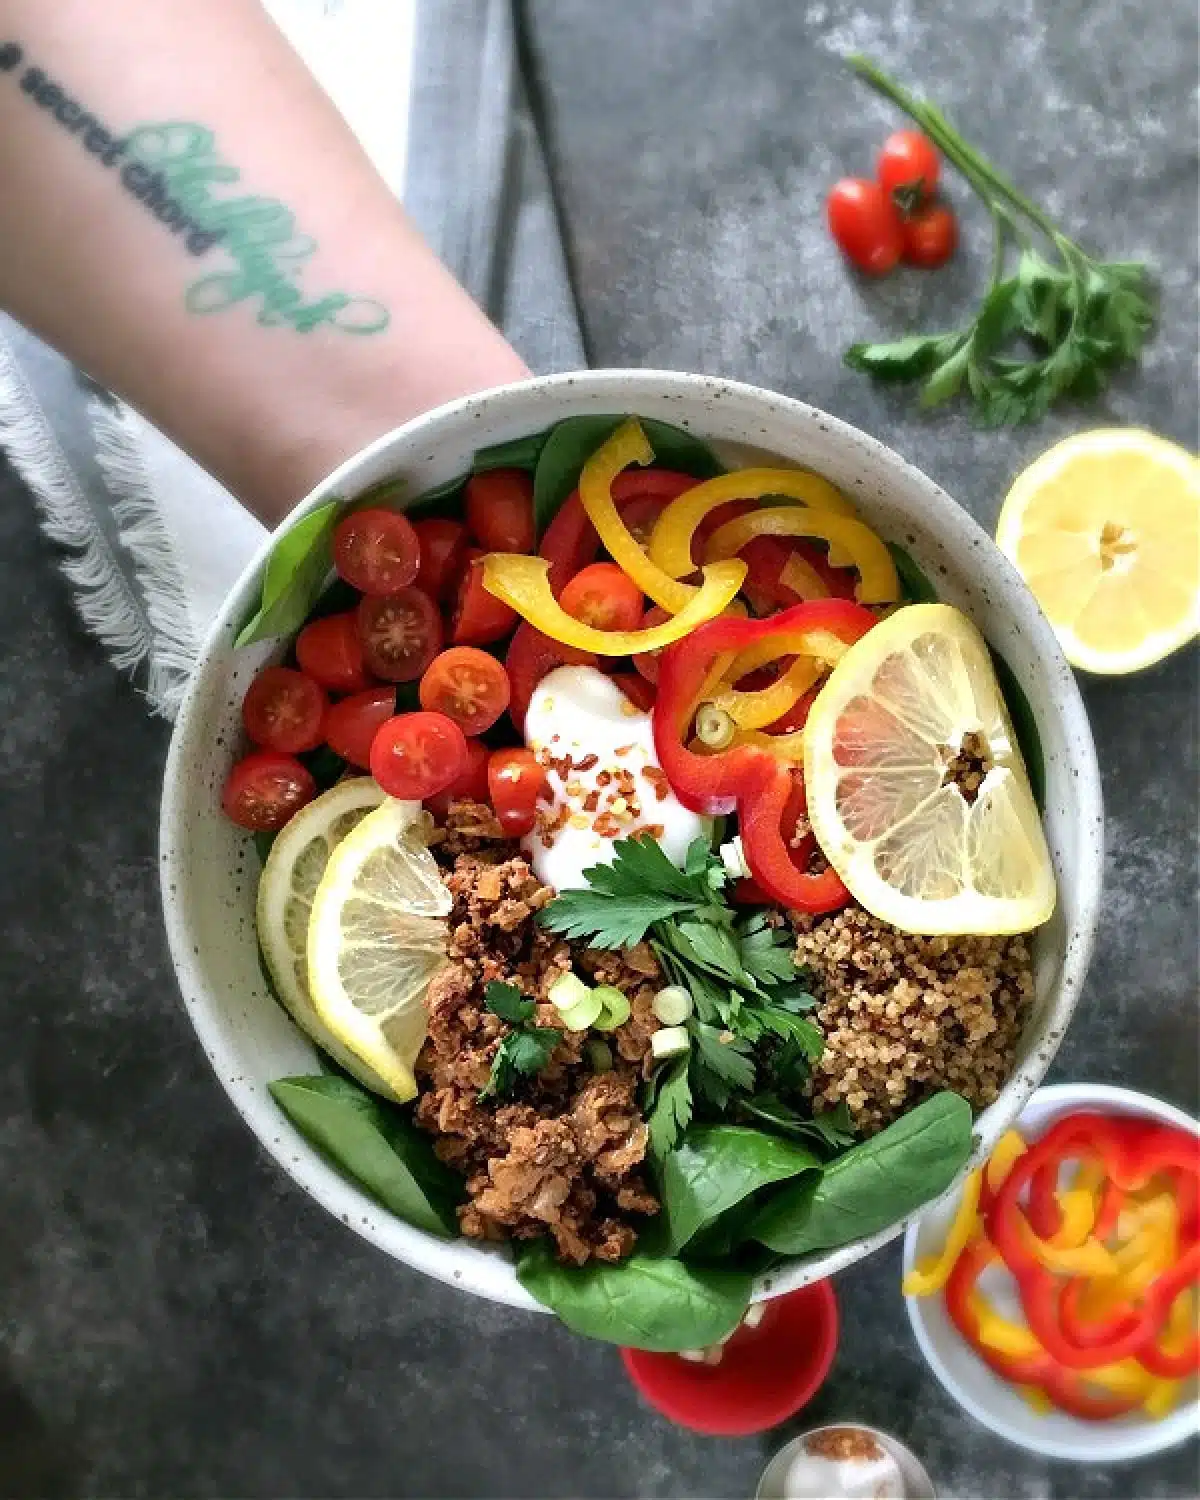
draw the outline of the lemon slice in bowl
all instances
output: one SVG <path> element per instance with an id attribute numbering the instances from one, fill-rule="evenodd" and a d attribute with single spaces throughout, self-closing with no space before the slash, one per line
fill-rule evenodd
<path id="1" fill-rule="evenodd" d="M 315 893 L 308 933 L 308 979 L 315 1007 L 323 1024 L 345 1048 L 382 1079 L 391 1093 L 403 1102 L 416 1094 L 413 1066 L 426 1034 L 425 990 L 434 973 L 446 963 L 447 916 L 453 902 L 426 844 L 428 817 L 418 803 L 387 798 L 335 848 Z"/>
<path id="2" fill-rule="evenodd" d="M 1017 478 L 1003 506 L 997 528 L 997 543 L 1019 570 L 1053 626 L 1072 665 L 1095 673 L 1122 674 L 1150 666 L 1194 637 L 1200 624 L 1200 462 L 1183 448 L 1139 429 L 1112 429 L 1078 434 L 1051 448 Z"/>
<path id="3" fill-rule="evenodd" d="M 1038 810 L 983 637 L 961 612 L 941 603 L 904 606 L 867 633 L 841 658 L 815 701 L 805 727 L 805 768 L 809 817 L 821 849 L 858 902 L 878 918 L 904 931 L 923 934 L 1003 934 L 1029 931 L 1049 919 L 1055 904 L 1055 880 Z"/>
<path id="4" fill-rule="evenodd" d="M 384 801 L 385 793 L 371 777 L 353 777 L 334 786 L 296 814 L 277 835 L 261 875 L 256 910 L 258 938 L 264 962 L 279 999 L 303 1031 L 345 1069 L 371 1089 L 390 1096 L 391 1092 L 383 1080 L 338 1041 L 319 1018 L 308 985 L 307 939 L 313 900 L 334 848 L 372 811 Z"/>

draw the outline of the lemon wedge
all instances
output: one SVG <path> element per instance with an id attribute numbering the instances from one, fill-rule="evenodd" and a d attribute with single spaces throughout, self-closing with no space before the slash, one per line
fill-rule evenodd
<path id="1" fill-rule="evenodd" d="M 1054 874 L 1037 807 L 984 640 L 964 614 L 943 603 L 902 607 L 866 634 L 842 656 L 813 705 L 805 729 L 805 769 L 809 817 L 821 849 L 859 903 L 878 918 L 903 931 L 922 934 L 998 934 L 1026 932 L 1050 918 L 1056 899 Z"/>
<path id="2" fill-rule="evenodd" d="M 360 822 L 332 852 L 313 899 L 307 946 L 309 986 L 318 1017 L 340 1044 L 382 1079 L 393 1096 L 404 1101 L 416 1094 L 413 1066 L 426 1034 L 425 990 L 434 973 L 446 962 L 447 916 L 453 902 L 426 844 L 429 820 L 418 802 L 387 799 Z"/>
<path id="3" fill-rule="evenodd" d="M 391 1092 L 384 1082 L 338 1041 L 319 1018 L 308 985 L 307 939 L 313 899 L 334 847 L 384 800 L 385 794 L 371 777 L 356 777 L 339 783 L 296 814 L 277 835 L 260 878 L 256 913 L 259 942 L 264 962 L 279 998 L 300 1028 L 318 1045 L 369 1088 L 388 1096 Z"/>
<path id="4" fill-rule="evenodd" d="M 1017 478 L 1002 508 L 997 531 L 997 543 L 1020 571 L 1058 635 L 1068 659 L 1080 669 L 1103 674 L 1127 674 L 1155 663 L 1194 637 L 1200 624 L 1200 462 L 1183 448 L 1139 429 L 1112 429 L 1078 434 L 1051 448 Z"/>

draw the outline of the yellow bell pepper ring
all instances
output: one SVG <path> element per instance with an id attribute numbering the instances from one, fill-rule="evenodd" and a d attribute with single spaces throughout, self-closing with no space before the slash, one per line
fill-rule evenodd
<path id="1" fill-rule="evenodd" d="M 858 602 L 865 604 L 891 604 L 899 599 L 899 582 L 891 555 L 882 541 L 862 522 L 852 518 L 798 507 L 784 506 L 763 509 L 733 520 L 718 528 L 708 540 L 705 556 L 707 562 L 735 556 L 753 538 L 764 535 L 805 537 L 823 540 L 840 548 L 859 572 L 860 578 L 856 591 Z"/>
<path id="2" fill-rule="evenodd" d="M 490 553 L 482 559 L 483 588 L 512 607 L 521 616 L 549 638 L 594 654 L 619 657 L 657 650 L 683 638 L 695 628 L 722 613 L 737 593 L 745 577 L 746 565 L 736 558 L 704 567 L 701 587 L 690 590 L 691 598 L 679 612 L 660 624 L 635 631 L 609 631 L 590 626 L 566 613 L 555 598 L 548 581 L 549 562 L 544 558 L 508 553 Z"/>
<path id="3" fill-rule="evenodd" d="M 1014 1129 L 1009 1129 L 999 1140 L 984 1169 L 988 1188 L 993 1194 L 998 1191 L 1018 1157 L 1026 1151 L 1027 1147 L 1023 1137 Z"/>
<path id="4" fill-rule="evenodd" d="M 773 723 L 792 708 L 798 699 L 816 683 L 820 675 L 819 665 L 812 658 L 798 657 L 781 677 L 762 689 L 741 691 L 727 685 L 711 695 L 709 701 L 717 708 L 727 713 L 738 727 L 749 730 L 761 729 Z"/>
<path id="5" fill-rule="evenodd" d="M 855 513 L 849 503 L 830 482 L 817 475 L 803 471 L 766 468 L 746 468 L 722 475 L 697 485 L 671 502 L 660 515 L 651 534 L 648 551 L 653 562 L 673 578 L 682 578 L 695 571 L 692 552 L 696 529 L 711 512 L 734 501 L 761 499 L 768 496 L 779 496 L 800 501 L 812 508 L 852 517 Z"/>
<path id="6" fill-rule="evenodd" d="M 903 1279 L 901 1289 L 904 1296 L 925 1297 L 940 1291 L 945 1285 L 958 1259 L 978 1226 L 978 1208 L 982 1186 L 982 1170 L 977 1169 L 967 1177 L 954 1219 L 940 1252 L 935 1256 L 923 1258 Z"/>
<path id="7" fill-rule="evenodd" d="M 648 465 L 654 458 L 653 450 L 636 418 L 622 424 L 587 460 L 581 472 L 578 486 L 581 503 L 612 560 L 656 603 L 671 614 L 678 614 L 696 597 L 697 589 L 678 582 L 654 563 L 625 525 L 612 498 L 611 487 L 616 476 L 632 464 Z"/>

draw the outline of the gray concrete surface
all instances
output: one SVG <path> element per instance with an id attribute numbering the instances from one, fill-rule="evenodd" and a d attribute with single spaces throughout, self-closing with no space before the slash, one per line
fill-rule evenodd
<path id="1" fill-rule="evenodd" d="M 178 1003 L 163 941 L 155 880 L 156 803 L 167 734 L 80 631 L 25 494 L 0 468 L 0 1496 L 745 1496 L 788 1430 L 759 1439 L 713 1442 L 674 1429 L 640 1406 L 611 1350 L 575 1340 L 548 1322 L 467 1300 L 388 1263 L 299 1194 L 257 1149 L 210 1075 Z M 1103 421 L 1135 422 L 1196 442 L 1195 7 L 1116 0 L 968 0 L 964 3 L 700 0 L 650 7 L 633 1 L 535 0 L 530 33 L 594 362 L 720 371 L 803 396 L 878 433 L 925 468 L 988 524 L 1011 476 L 1054 437 Z M 983 225 L 956 184 L 951 190 L 968 226 L 966 255 L 947 273 L 866 288 L 845 274 L 821 229 L 821 190 L 837 174 L 864 170 L 893 116 L 847 82 L 837 54 L 860 47 L 929 90 L 970 134 L 1088 240 L 1160 267 L 1164 326 L 1142 369 L 1122 379 L 1106 407 L 1064 412 L 1035 429 L 981 434 L 959 413 L 919 418 L 905 397 L 879 393 L 838 364 L 841 346 L 856 337 L 944 320 L 983 277 Z M 1134 680 L 1087 683 L 1111 822 L 1105 922 L 1088 992 L 1052 1076 L 1130 1083 L 1196 1110 L 1196 654 L 1191 651 Z M 1195 1449 L 1108 1471 L 1040 1462 L 993 1439 L 961 1415 L 926 1373 L 909 1335 L 898 1292 L 898 1252 L 891 1250 L 838 1279 L 844 1330 L 835 1370 L 805 1420 L 860 1417 L 900 1433 L 920 1454 L 945 1496 L 1192 1496 L 1200 1487 Z"/>

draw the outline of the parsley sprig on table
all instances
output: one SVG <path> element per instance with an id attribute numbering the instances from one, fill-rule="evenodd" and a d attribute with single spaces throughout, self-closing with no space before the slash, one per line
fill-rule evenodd
<path id="1" fill-rule="evenodd" d="M 519 1076 L 536 1076 L 547 1064 L 556 1044 L 562 1040 L 562 1033 L 556 1028 L 530 1025 L 536 1011 L 535 1001 L 523 996 L 515 986 L 492 980 L 485 988 L 484 1003 L 487 1010 L 509 1024 L 513 1028 L 502 1040 L 493 1060 L 489 1081 L 479 1095 L 480 1101 L 509 1094 Z"/>
<path id="2" fill-rule="evenodd" d="M 1147 268 L 1139 262 L 1107 262 L 1092 258 L 955 130 L 935 106 L 913 96 L 867 59 L 856 55 L 848 61 L 858 76 L 908 115 L 961 173 L 989 210 L 993 227 L 993 254 L 990 284 L 973 321 L 965 327 L 883 343 L 854 345 L 845 355 L 849 366 L 887 382 L 922 382 L 920 403 L 928 408 L 968 392 L 984 425 L 1000 426 L 1040 418 L 1055 401 L 1067 397 L 1093 398 L 1103 390 L 1113 368 L 1137 359 L 1154 324 L 1155 312 Z M 1009 274 L 1010 252 L 1016 249 L 1018 260 Z"/>
<path id="3" fill-rule="evenodd" d="M 791 1109 L 792 1123 L 813 1124 L 777 1097 L 779 1089 L 797 1093 L 823 1048 L 823 1035 L 808 1015 L 817 1005 L 793 959 L 794 943 L 789 930 L 764 910 L 739 915 L 724 898 L 728 875 L 704 837 L 692 842 L 681 870 L 670 861 L 655 840 L 646 836 L 616 842 L 612 864 L 587 869 L 588 887 L 562 893 L 542 911 L 539 920 L 551 930 L 613 950 L 648 940 L 669 979 L 690 991 L 696 1009 L 688 1022 L 691 1052 L 662 1069 L 655 1079 L 649 1121 L 652 1148 L 659 1158 L 672 1149 L 692 1121 L 696 1095 L 717 1114 L 744 1109 L 752 1114 L 759 1087 L 778 1113 Z"/>

